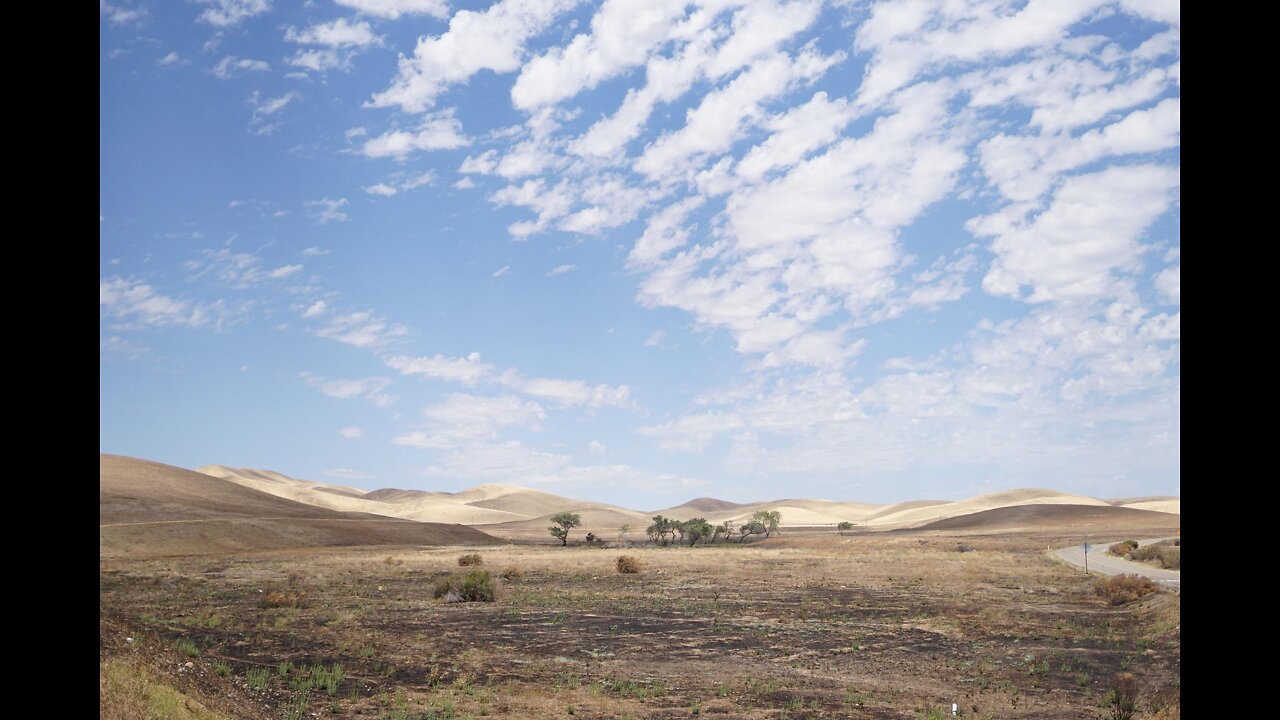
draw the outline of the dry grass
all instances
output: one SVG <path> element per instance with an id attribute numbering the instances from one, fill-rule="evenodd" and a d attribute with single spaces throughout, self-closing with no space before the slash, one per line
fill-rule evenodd
<path id="1" fill-rule="evenodd" d="M 633 556 L 628 556 L 624 555 L 616 557 L 616 569 L 618 573 L 629 574 L 633 574 L 641 572 L 641 563 Z"/>
<path id="2" fill-rule="evenodd" d="M 100 720 L 151 720 L 161 718 L 179 720 L 226 720 L 226 716 L 207 709 L 203 704 L 160 681 L 155 672 L 137 660 L 125 658 L 112 658 L 100 663 Z"/>
<path id="3" fill-rule="evenodd" d="M 1103 605 L 1094 595 L 1090 577 L 1046 559 L 1044 549 L 1072 544 L 1073 538 L 903 534 L 852 536 L 787 534 L 759 544 L 627 549 L 645 571 L 636 577 L 618 575 L 617 555 L 586 547 L 515 545 L 482 548 L 489 563 L 523 570 L 521 581 L 504 586 L 491 603 L 432 603 L 433 578 L 457 572 L 457 555 L 481 548 L 397 548 L 402 567 L 382 564 L 387 549 L 331 549 L 234 557 L 103 562 L 101 583 L 103 608 L 130 618 L 153 617 L 158 632 L 196 607 L 215 607 L 229 619 L 222 627 L 200 629 L 199 643 L 206 656 L 228 657 L 235 667 L 339 661 L 359 682 L 356 694 L 313 701 L 310 712 L 358 717 L 546 717 L 625 718 L 713 717 L 725 720 L 861 717 L 908 718 L 956 699 L 971 717 L 1070 719 L 1096 716 L 1114 673 L 1126 668 L 1141 677 L 1144 690 L 1173 687 L 1179 677 L 1178 594 L 1162 593 L 1138 610 Z M 281 586 L 287 573 L 301 568 L 310 575 L 308 604 L 281 627 L 247 598 L 244 588 Z M 286 697 L 265 696 L 263 701 L 278 716 Z M 972 550 L 955 552 L 958 541 Z"/>
<path id="4" fill-rule="evenodd" d="M 470 553 L 459 556 L 457 559 L 458 566 L 478 566 L 483 564 L 483 560 L 480 554 L 476 553 Z"/>
<path id="5" fill-rule="evenodd" d="M 1133 602 L 1154 592 L 1159 586 L 1147 577 L 1129 574 L 1121 574 L 1104 578 L 1097 579 L 1094 584 L 1095 593 L 1106 600 L 1112 605 L 1121 605 Z"/>
<path id="6" fill-rule="evenodd" d="M 501 575 L 503 579 L 508 580 L 519 578 L 524 575 L 524 571 L 517 565 L 508 565 L 503 571 Z"/>
<path id="7" fill-rule="evenodd" d="M 305 604 L 307 597 L 307 592 L 298 590 L 277 590 L 266 593 L 262 599 L 261 606 L 265 608 L 302 608 Z"/>

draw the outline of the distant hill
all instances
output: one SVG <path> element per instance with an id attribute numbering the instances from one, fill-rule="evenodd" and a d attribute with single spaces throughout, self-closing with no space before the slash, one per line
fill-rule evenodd
<path id="1" fill-rule="evenodd" d="M 185 555 L 318 546 L 484 544 L 499 542 L 494 538 L 468 526 L 417 522 L 366 513 L 344 512 L 299 502 L 263 492 L 223 479 L 149 461 L 102 453 L 100 457 L 100 557 Z M 279 482 L 267 476 L 262 482 Z"/>
<path id="2" fill-rule="evenodd" d="M 1124 508 L 1179 515 L 1180 498 L 1167 496 L 1120 498 L 1105 500 L 1073 493 L 1037 488 L 1024 488 L 994 492 L 959 500 L 916 500 L 887 505 L 819 499 L 796 498 L 740 503 L 702 496 L 663 510 L 641 512 L 603 503 L 572 498 L 511 483 L 486 483 L 456 493 L 388 488 L 370 491 L 291 478 L 278 472 L 213 465 L 199 470 L 269 494 L 323 508 L 348 512 L 362 512 L 428 522 L 459 523 L 479 527 L 507 537 L 545 536 L 548 517 L 558 512 L 577 512 L 583 516 L 586 531 L 612 537 L 624 522 L 641 535 L 656 514 L 682 520 L 703 517 L 714 524 L 728 521 L 739 525 L 760 510 L 781 512 L 783 527 L 811 526 L 828 527 L 849 521 L 866 530 L 888 530 L 913 528 L 1002 508 L 1057 505 Z"/>
<path id="3" fill-rule="evenodd" d="M 1137 527 L 1178 527 L 1181 518 L 1173 514 L 1108 505 L 1028 504 L 996 508 L 940 520 L 920 526 L 919 530 L 939 530 L 981 532 L 985 531 L 1085 529 L 1104 527 L 1111 529 L 1128 526 Z"/>

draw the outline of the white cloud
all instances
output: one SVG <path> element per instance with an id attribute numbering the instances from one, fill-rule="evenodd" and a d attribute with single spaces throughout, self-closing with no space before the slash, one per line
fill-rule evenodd
<path id="1" fill-rule="evenodd" d="M 826 92 L 819 92 L 808 102 L 762 123 L 763 127 L 774 132 L 766 141 L 754 147 L 735 167 L 736 175 L 751 181 L 758 181 L 767 173 L 775 169 L 788 167 L 803 159 L 805 155 L 834 141 L 842 129 L 853 117 L 844 99 L 830 101 Z"/>
<path id="2" fill-rule="evenodd" d="M 376 475 L 369 474 L 362 471 L 349 468 L 334 468 L 323 471 L 326 476 L 333 477 L 345 480 L 371 480 L 378 479 Z"/>
<path id="3" fill-rule="evenodd" d="M 329 251 L 321 248 L 312 246 L 305 248 L 302 252 L 303 257 L 307 257 L 307 258 L 327 255 Z"/>
<path id="4" fill-rule="evenodd" d="M 366 193 L 390 197 L 402 192 L 406 192 L 434 182 L 435 177 L 433 172 L 429 171 L 424 173 L 406 176 L 402 174 L 389 179 L 391 182 L 381 182 L 364 188 Z"/>
<path id="5" fill-rule="evenodd" d="M 157 65 L 162 67 L 180 64 L 184 62 L 180 56 L 175 52 L 172 51 L 167 54 L 156 61 Z"/>
<path id="6" fill-rule="evenodd" d="M 385 392 L 386 388 L 392 383 L 391 379 L 382 377 L 373 377 L 358 379 L 329 379 L 303 371 L 299 376 L 310 386 L 315 388 L 327 396 L 339 399 L 362 399 L 379 408 L 389 407 L 398 401 L 399 397 Z"/>
<path id="7" fill-rule="evenodd" d="M 271 66 L 265 61 L 246 58 L 239 58 L 229 55 L 223 57 L 212 69 L 213 74 L 220 79 L 230 79 L 243 72 L 268 72 Z"/>
<path id="8" fill-rule="evenodd" d="M 662 330 L 656 330 L 644 341 L 644 346 L 649 347 L 663 347 L 663 343 L 665 338 L 665 332 Z"/>
<path id="9" fill-rule="evenodd" d="M 465 177 L 452 184 L 457 189 L 470 189 L 476 186 L 470 177 Z"/>
<path id="10" fill-rule="evenodd" d="M 208 311 L 190 301 L 172 298 L 157 291 L 154 287 L 141 281 L 117 277 L 100 280 L 100 311 L 103 316 L 116 319 L 122 329 L 135 328 L 139 326 L 157 327 L 173 325 L 196 327 L 206 324 L 208 317 Z"/>
<path id="11" fill-rule="evenodd" d="M 199 258 L 184 263 L 183 267 L 193 273 L 190 279 L 197 279 L 207 275 L 211 275 L 240 289 L 290 277 L 303 270 L 302 264 L 288 264 L 264 269 L 261 257 L 251 253 L 233 252 L 227 248 L 201 250 Z"/>
<path id="12" fill-rule="evenodd" d="M 505 265 L 492 273 L 492 277 L 497 278 L 502 276 L 506 274 L 510 271 L 510 265 Z"/>
<path id="13" fill-rule="evenodd" d="M 602 455 L 607 453 L 607 447 L 602 443 L 596 440 L 592 440 L 589 445 L 589 451 L 594 454 Z"/>
<path id="14" fill-rule="evenodd" d="M 327 303 L 323 300 L 317 300 L 308 306 L 302 313 L 302 317 L 308 319 L 318 317 L 324 314 L 328 309 Z"/>
<path id="15" fill-rule="evenodd" d="M 447 395 L 442 402 L 428 406 L 422 411 L 427 423 L 423 429 L 406 432 L 393 439 L 393 444 L 422 448 L 444 449 L 457 447 L 462 444 L 496 439 L 504 431 L 511 428 L 536 427 L 537 422 L 545 418 L 545 413 L 536 402 L 527 402 L 513 396 L 488 397 L 459 393 Z"/>
<path id="16" fill-rule="evenodd" d="M 361 437 L 365 434 L 362 428 L 355 426 L 348 426 L 340 429 L 339 434 L 343 437 L 349 439 L 356 439 Z"/>
<path id="17" fill-rule="evenodd" d="M 376 315 L 371 311 L 359 311 L 334 315 L 323 325 L 314 330 L 315 335 L 360 348 L 381 348 L 408 334 L 408 328 L 402 325 L 392 323 Z"/>
<path id="18" fill-rule="evenodd" d="M 982 284 L 992 294 L 1006 295 L 1030 302 L 1089 300 L 1116 294 L 1121 286 L 1116 273 L 1134 270 L 1143 248 L 1137 236 L 1170 207 L 1179 183 L 1178 169 L 1159 165 L 1115 166 L 1099 172 L 1069 177 L 1056 192 L 1048 208 L 1027 221 L 1011 212 L 974 219 L 970 225 L 974 233 L 995 237 L 991 247 L 996 257 Z"/>
<path id="19" fill-rule="evenodd" d="M 388 19 L 396 19 L 402 15 L 424 14 L 443 19 L 448 17 L 448 4 L 446 0 L 334 0 L 337 4 L 354 9 L 365 14 Z"/>
<path id="20" fill-rule="evenodd" d="M 238 24 L 244 20 L 266 13 L 270 8 L 270 0 L 199 0 L 200 3 L 208 7 L 198 16 L 198 20 L 215 27 L 222 28 L 233 26 Z"/>
<path id="21" fill-rule="evenodd" d="M 353 54 L 330 48 L 313 49 L 300 49 L 287 59 L 289 65 L 314 72 L 323 72 L 333 69 L 349 70 Z"/>
<path id="22" fill-rule="evenodd" d="M 253 110 L 250 126 L 256 134 L 264 135 L 273 133 L 279 126 L 279 122 L 271 122 L 272 118 L 282 111 L 293 101 L 301 97 L 298 93 L 291 91 L 277 97 L 263 97 L 257 90 L 249 97 L 249 103 Z"/>
<path id="23" fill-rule="evenodd" d="M 563 407 L 582 405 L 594 408 L 610 406 L 625 406 L 629 399 L 630 390 L 627 385 L 613 386 L 602 384 L 592 386 L 583 381 L 546 378 L 527 378 L 514 369 L 508 369 L 498 379 L 499 383 L 525 394 L 553 402 Z"/>
<path id="24" fill-rule="evenodd" d="M 339 18 L 327 23 L 319 23 L 303 29 L 299 29 L 291 26 L 286 29 L 285 40 L 293 43 L 325 46 L 333 48 L 354 47 L 359 48 L 382 44 L 382 38 L 374 33 L 369 23 L 362 21 L 353 23 L 345 18 Z"/>
<path id="25" fill-rule="evenodd" d="M 666 134 L 650 145 L 635 163 L 635 169 L 652 179 L 675 175 L 701 165 L 705 157 L 729 150 L 762 111 L 762 104 L 779 96 L 798 83 L 816 78 L 844 57 L 842 53 L 826 56 L 807 49 L 794 59 L 782 54 L 776 54 L 758 61 L 724 87 L 708 93 L 697 107 L 688 111 L 685 126 L 679 130 Z"/>
<path id="26" fill-rule="evenodd" d="M 112 4 L 104 0 L 100 0 L 100 15 L 106 18 L 111 25 L 125 25 L 139 23 L 148 17 L 148 11 L 142 8 L 135 8 Z"/>
<path id="27" fill-rule="evenodd" d="M 687 2 L 683 0 L 606 0 L 591 19 L 591 34 L 579 34 L 566 47 L 554 47 L 526 63 L 516 80 L 511 93 L 513 104 L 518 108 L 530 110 L 570 98 L 630 68 L 644 63 L 652 50 L 668 39 L 676 19 L 684 15 Z"/>
<path id="28" fill-rule="evenodd" d="M 1180 265 L 1162 270 L 1156 277 L 1155 284 L 1166 304 L 1180 305 Z"/>
<path id="29" fill-rule="evenodd" d="M 406 375 L 421 375 L 433 379 L 459 382 L 467 386 L 473 386 L 479 382 L 491 379 L 494 374 L 494 367 L 481 361 L 479 354 L 474 352 L 464 357 L 450 358 L 440 354 L 433 356 L 413 357 L 401 355 L 387 358 L 386 365 Z"/>
<path id="30" fill-rule="evenodd" d="M 561 264 L 546 273 L 547 276 L 554 276 L 563 274 L 574 270 L 578 267 L 573 264 Z"/>
<path id="31" fill-rule="evenodd" d="M 524 44 L 545 29 L 556 16 L 576 4 L 576 0 L 500 0 L 482 12 L 460 10 L 452 17 L 448 31 L 441 35 L 420 37 L 412 57 L 400 56 L 398 75 L 388 89 L 374 95 L 370 103 L 374 107 L 398 106 L 405 112 L 420 113 L 434 105 L 437 97 L 452 85 L 466 82 L 472 76 L 483 69 L 498 73 L 509 73 L 519 68 L 525 53 Z"/>
<path id="32" fill-rule="evenodd" d="M 345 222 L 350 219 L 348 215 L 340 209 L 348 204 L 347 198 L 332 199 L 326 197 L 318 200 L 304 202 L 304 206 L 312 209 L 312 215 L 321 225 L 336 221 Z"/>
<path id="33" fill-rule="evenodd" d="M 400 160 L 417 151 L 446 150 L 468 146 L 471 142 L 465 135 L 460 121 L 450 112 L 427 115 L 416 131 L 393 130 L 368 140 L 362 146 L 362 152 L 366 157 L 375 158 L 390 157 Z"/>

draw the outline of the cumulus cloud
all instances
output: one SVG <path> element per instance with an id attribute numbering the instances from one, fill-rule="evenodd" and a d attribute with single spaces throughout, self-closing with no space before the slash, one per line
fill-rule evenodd
<path id="1" fill-rule="evenodd" d="M 313 331 L 316 335 L 359 348 L 380 349 L 409 334 L 408 328 L 403 325 L 391 322 L 369 311 L 352 312 L 331 314 L 323 324 L 316 327 Z"/>
<path id="2" fill-rule="evenodd" d="M 457 149 L 469 145 L 471 141 L 465 135 L 460 121 L 449 112 L 427 115 L 416 129 L 411 131 L 399 130 L 390 131 L 366 141 L 361 151 L 366 157 L 375 158 L 389 157 L 400 160 L 415 152 L 424 151 Z"/>
<path id="3" fill-rule="evenodd" d="M 576 4 L 576 0 L 500 0 L 481 12 L 460 9 L 452 18 L 448 30 L 440 36 L 425 36 L 419 39 L 412 57 L 400 56 L 398 74 L 388 89 L 374 95 L 370 103 L 374 107 L 398 107 L 406 112 L 421 113 L 434 105 L 438 96 L 453 85 L 464 83 L 477 73 L 486 70 L 498 73 L 508 73 L 519 69 L 525 54 L 525 42 L 545 30 L 555 17 Z"/>
<path id="4" fill-rule="evenodd" d="M 218 28 L 225 28 L 234 26 L 245 20 L 265 13 L 270 10 L 270 0 L 199 0 L 200 4 L 205 5 L 205 9 L 198 15 L 198 20 Z"/>

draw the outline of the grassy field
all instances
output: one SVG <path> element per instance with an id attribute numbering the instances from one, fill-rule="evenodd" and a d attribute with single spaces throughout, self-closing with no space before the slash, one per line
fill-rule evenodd
<path id="1" fill-rule="evenodd" d="M 1177 718 L 1180 670 L 1179 591 L 1162 590 L 1135 604 L 1113 608 L 1094 595 L 1090 578 L 1047 557 L 1046 548 L 1072 544 L 1073 538 L 1038 535 L 972 536 L 884 534 L 830 535 L 787 534 L 747 546 L 606 549 L 541 545 L 416 549 L 331 549 L 192 558 L 100 561 L 103 683 L 122 682 L 120 668 L 145 668 L 144 682 L 175 688 L 206 712 L 253 718 L 351 717 L 401 719 L 489 717 L 660 718 L 942 718 L 956 702 L 965 718 L 1112 718 L 1107 696 L 1117 672 L 1133 673 L 1140 691 L 1140 717 Z M 479 552 L 483 568 L 499 575 L 511 565 L 521 571 L 500 582 L 497 602 L 447 604 L 431 598 L 434 580 L 459 569 L 457 558 Z M 642 572 L 619 575 L 614 563 L 621 552 L 638 558 Z"/>

